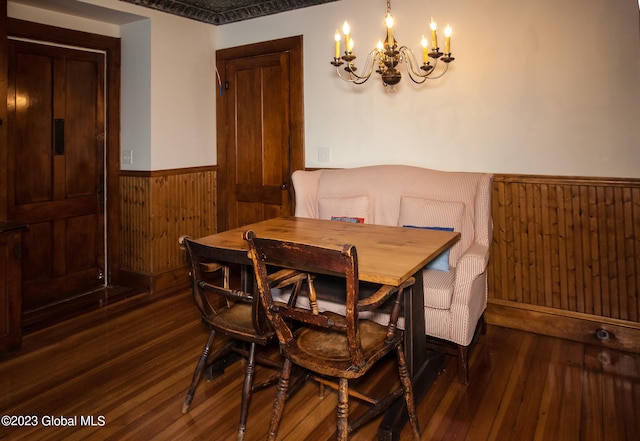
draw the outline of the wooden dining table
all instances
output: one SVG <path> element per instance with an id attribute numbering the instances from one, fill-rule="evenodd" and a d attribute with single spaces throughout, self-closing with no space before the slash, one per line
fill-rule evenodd
<path id="1" fill-rule="evenodd" d="M 412 276 L 417 281 L 409 296 L 404 296 L 405 325 L 404 338 L 407 363 L 414 386 L 414 396 L 418 402 L 444 367 L 444 354 L 426 351 L 425 324 L 422 268 L 459 239 L 460 234 L 456 232 L 378 225 L 295 217 L 278 217 L 197 239 L 196 241 L 217 248 L 220 256 L 227 262 L 241 264 L 245 271 L 251 264 L 247 254 L 248 246 L 243 237 L 244 231 L 253 230 L 260 237 L 327 247 L 341 247 L 345 244 L 355 245 L 358 255 L 359 279 L 363 282 L 398 286 Z M 397 440 L 406 420 L 403 400 L 399 400 L 386 412 L 378 431 L 379 440 Z"/>

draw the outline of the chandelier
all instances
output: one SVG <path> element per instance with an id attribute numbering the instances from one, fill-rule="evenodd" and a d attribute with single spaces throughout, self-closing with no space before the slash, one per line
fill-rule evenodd
<path id="1" fill-rule="evenodd" d="M 340 57 L 341 49 L 341 34 L 336 30 L 335 38 L 335 56 L 331 62 L 336 68 L 336 72 L 342 80 L 359 85 L 365 83 L 371 76 L 376 66 L 375 72 L 381 75 L 382 82 L 390 94 L 395 93 L 395 85 L 399 83 L 402 77 L 401 73 L 397 68 L 400 64 L 404 64 L 410 79 L 417 84 L 422 84 L 428 79 L 436 79 L 442 77 L 448 69 L 448 64 L 456 58 L 452 56 L 450 46 L 451 29 L 448 25 L 445 29 L 445 52 L 440 52 L 437 40 L 437 26 L 432 17 L 430 22 L 431 36 L 431 48 L 429 52 L 427 40 L 423 35 L 421 43 L 423 50 L 423 63 L 419 63 L 414 53 L 405 46 L 400 46 L 394 36 L 393 28 L 394 22 L 391 12 L 390 0 L 387 0 L 387 14 L 385 18 L 386 30 L 385 42 L 379 41 L 377 47 L 370 51 L 365 62 L 364 73 L 358 74 L 354 63 L 356 56 L 353 50 L 354 42 L 350 35 L 350 28 L 346 20 L 342 29 L 345 41 L 344 55 Z M 439 60 L 445 63 L 445 68 L 439 74 L 434 75 Z M 346 74 L 341 73 L 340 67 L 346 63 L 344 70 Z"/>

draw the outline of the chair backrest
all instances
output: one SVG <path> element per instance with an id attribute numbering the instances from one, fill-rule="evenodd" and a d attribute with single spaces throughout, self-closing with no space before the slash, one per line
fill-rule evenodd
<path id="1" fill-rule="evenodd" d="M 183 236 L 181 240 L 187 255 L 191 277 L 194 302 L 206 320 L 211 323 L 214 321 L 215 316 L 219 315 L 222 310 L 231 308 L 237 301 L 252 304 L 252 321 L 256 336 L 263 336 L 273 333 L 262 310 L 258 297 L 254 297 L 252 293 L 231 289 L 227 283 L 221 283 L 205 268 L 210 268 L 212 264 L 218 264 L 225 261 L 220 254 L 220 249 L 191 240 L 188 236 Z"/>
<path id="2" fill-rule="evenodd" d="M 287 322 L 291 320 L 334 330 L 345 333 L 353 366 L 360 366 L 364 360 L 358 327 L 358 303 L 359 291 L 357 255 L 355 246 L 346 244 L 341 248 L 330 248 L 257 237 L 253 231 L 247 231 L 244 236 L 249 245 L 249 255 L 253 263 L 259 296 L 267 316 L 282 346 L 286 347 L 294 338 L 293 330 Z M 344 302 L 346 306 L 346 313 L 344 317 L 331 314 L 315 314 L 312 310 L 296 305 L 290 305 L 275 302 L 271 293 L 267 272 L 267 266 L 273 266 L 300 270 L 316 274 L 327 274 L 343 277 L 345 283 Z"/>

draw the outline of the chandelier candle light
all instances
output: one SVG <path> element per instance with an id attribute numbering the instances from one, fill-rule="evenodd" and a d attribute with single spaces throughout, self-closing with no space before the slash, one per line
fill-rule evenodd
<path id="1" fill-rule="evenodd" d="M 396 68 L 399 64 L 404 63 L 409 76 L 414 83 L 421 84 L 428 79 L 436 79 L 442 77 L 448 69 L 448 64 L 455 59 L 451 53 L 451 28 L 448 24 L 445 30 L 445 53 L 440 52 L 437 40 L 437 25 L 432 17 L 429 25 L 431 32 L 431 50 L 428 49 L 427 39 L 423 36 L 421 43 L 423 50 L 423 61 L 421 65 L 412 51 L 405 46 L 399 46 L 393 31 L 394 22 L 391 12 L 390 0 L 387 0 L 387 14 L 385 18 L 386 35 L 385 42 L 379 41 L 377 47 L 370 51 L 366 60 L 363 74 L 356 73 L 357 69 L 354 63 L 356 57 L 353 50 L 354 42 L 350 35 L 350 27 L 345 20 L 342 30 L 345 42 L 344 55 L 341 56 L 341 43 L 342 37 L 337 29 L 335 35 L 335 56 L 331 64 L 335 66 L 338 76 L 343 80 L 359 85 L 365 83 L 371 76 L 376 65 L 376 73 L 380 74 L 384 85 L 390 94 L 395 93 L 395 85 L 399 83 L 402 77 L 401 72 Z M 439 60 L 445 63 L 445 69 L 438 75 L 432 77 Z M 344 70 L 348 75 L 340 73 L 340 67 L 346 63 Z M 433 59 L 433 66 L 429 60 Z"/>

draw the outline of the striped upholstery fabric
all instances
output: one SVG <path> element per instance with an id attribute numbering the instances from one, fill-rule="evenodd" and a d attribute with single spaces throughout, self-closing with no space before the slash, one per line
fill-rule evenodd
<path id="1" fill-rule="evenodd" d="M 329 220 L 335 217 L 346 217 L 363 218 L 365 223 L 372 223 L 372 212 L 370 200 L 365 194 L 360 196 L 340 197 L 321 197 L 318 201 L 318 218 Z"/>
<path id="2" fill-rule="evenodd" d="M 406 225 L 429 227 L 452 227 L 461 233 L 461 240 L 450 250 L 450 272 L 424 269 L 426 334 L 465 346 L 470 343 L 477 323 L 486 307 L 487 293 L 486 275 L 492 231 L 492 224 L 490 216 L 491 174 L 479 173 L 447 172 L 402 165 L 381 165 L 346 169 L 295 171 L 292 177 L 295 191 L 295 216 L 329 219 L 333 216 L 345 216 L 364 217 L 366 223 L 401 226 Z M 334 305 L 319 305 L 333 311 Z"/>
<path id="3" fill-rule="evenodd" d="M 473 232 L 473 227 L 471 221 L 465 217 L 466 210 L 464 202 L 458 201 L 444 201 L 420 198 L 411 196 L 402 196 L 400 203 L 400 216 L 397 226 L 404 226 L 409 225 L 421 227 L 452 227 L 455 232 Z M 473 238 L 473 234 L 464 234 L 461 238 L 451 249 L 449 260 L 449 265 L 455 268 L 457 262 L 462 254 L 468 247 Z"/>

